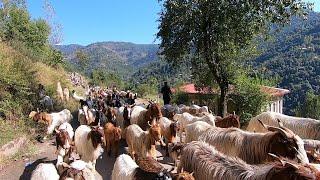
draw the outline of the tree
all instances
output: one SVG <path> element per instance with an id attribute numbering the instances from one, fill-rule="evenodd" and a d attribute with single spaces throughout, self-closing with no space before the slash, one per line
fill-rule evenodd
<path id="1" fill-rule="evenodd" d="M 298 108 L 294 111 L 296 111 L 296 116 L 303 117 L 318 119 L 320 119 L 320 95 L 316 95 L 312 92 L 310 91 L 306 93 L 304 103 L 300 104 Z"/>
<path id="2" fill-rule="evenodd" d="M 270 1 L 244 0 L 217 0 L 213 1 L 203 0 L 163 0 L 163 9 L 160 15 L 160 20 L 159 31 L 156 36 L 161 40 L 160 46 L 161 50 L 160 54 L 164 55 L 167 61 L 173 63 L 181 63 L 182 59 L 187 55 L 192 55 L 193 66 L 201 65 L 202 69 L 207 69 L 203 77 L 209 76 L 211 78 L 208 84 L 217 83 L 220 89 L 220 96 L 218 106 L 218 115 L 224 115 L 227 109 L 226 102 L 228 87 L 234 76 L 233 72 L 237 66 L 236 62 L 238 62 L 237 55 L 244 51 L 258 34 L 268 30 L 270 22 L 283 24 L 287 23 L 292 15 L 305 15 L 307 11 L 311 8 L 309 3 L 302 2 L 301 0 L 284 1 L 268 0 Z"/>
<path id="3" fill-rule="evenodd" d="M 83 51 L 82 50 L 78 50 L 76 53 L 76 57 L 78 60 L 80 67 L 82 71 L 86 71 L 85 70 L 88 64 L 89 58 L 87 54 Z"/>

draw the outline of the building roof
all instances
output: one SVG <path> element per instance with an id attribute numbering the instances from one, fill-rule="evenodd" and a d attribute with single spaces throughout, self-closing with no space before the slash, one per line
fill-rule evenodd
<path id="1" fill-rule="evenodd" d="M 195 86 L 195 84 L 189 83 L 190 84 L 186 84 L 179 87 L 179 90 L 185 93 L 192 94 L 216 94 L 220 92 L 216 89 L 210 87 L 206 87 L 200 88 Z M 273 97 L 281 97 L 289 93 L 290 93 L 290 91 L 286 89 L 272 87 L 266 86 L 261 86 L 261 91 Z M 172 89 L 172 92 L 176 92 L 176 89 Z M 232 88 L 229 90 L 233 91 L 234 87 L 230 87 Z"/>

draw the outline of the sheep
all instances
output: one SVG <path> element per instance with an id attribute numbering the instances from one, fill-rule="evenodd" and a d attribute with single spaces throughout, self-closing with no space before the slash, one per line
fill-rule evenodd
<path id="1" fill-rule="evenodd" d="M 42 163 L 38 165 L 37 166 L 34 171 L 33 171 L 31 176 L 31 180 L 59 180 L 60 177 L 54 164 L 44 163 Z"/>
<path id="2" fill-rule="evenodd" d="M 279 123 L 280 127 L 276 127 L 265 125 L 261 122 L 262 125 L 271 132 L 265 133 L 257 133 L 247 132 L 237 128 L 221 128 L 213 127 L 209 129 L 199 137 L 199 140 L 206 142 L 215 147 L 216 149 L 229 156 L 237 156 L 245 161 L 250 164 L 255 164 L 262 163 L 266 161 L 271 161 L 267 153 L 271 153 L 292 159 L 297 159 L 297 161 L 304 163 L 309 163 L 302 139 L 291 131 L 283 127 L 281 123 Z"/>
<path id="3" fill-rule="evenodd" d="M 194 172 L 195 179 L 204 180 L 222 180 L 226 179 L 231 180 L 237 180 L 241 179 L 246 180 L 277 180 L 279 179 L 284 180 L 299 179 L 303 180 L 318 179 L 319 177 L 319 172 L 314 168 L 308 166 L 304 166 L 278 157 L 277 161 L 270 163 L 266 164 L 254 165 L 250 165 L 246 163 L 242 160 L 238 158 L 225 155 L 217 150 L 212 146 L 204 142 L 197 141 L 193 141 L 185 145 L 182 149 L 181 156 L 181 160 L 177 170 L 177 172 L 181 172 L 182 168 L 189 172 Z"/>
<path id="4" fill-rule="evenodd" d="M 35 122 L 41 121 L 47 124 L 48 125 L 47 130 L 47 134 L 52 134 L 55 128 L 66 122 L 70 122 L 71 121 L 73 117 L 71 113 L 68 109 L 65 109 L 57 113 L 51 113 L 39 112 L 33 116 L 33 120 L 37 121 Z"/>
<path id="5" fill-rule="evenodd" d="M 196 122 L 189 124 L 185 127 L 186 136 L 185 138 L 185 142 L 187 143 L 193 141 L 197 141 L 200 136 L 201 135 L 207 130 L 213 126 L 205 122 L 201 121 L 196 121 Z"/>
<path id="6" fill-rule="evenodd" d="M 59 82 L 57 82 L 57 89 L 56 90 L 58 99 L 62 100 L 61 101 L 61 103 L 64 99 L 63 92 L 61 85 L 61 83 Z"/>
<path id="7" fill-rule="evenodd" d="M 274 112 L 265 112 L 251 119 L 247 128 L 248 131 L 257 132 L 265 132 L 265 129 L 259 124 L 258 119 L 262 121 L 263 123 L 268 125 L 275 126 L 277 123 L 277 119 L 281 120 L 281 121 L 285 127 L 286 127 L 294 132 L 299 136 L 304 139 L 313 139 L 320 140 L 320 133 L 319 129 L 320 125 L 320 121 L 314 119 L 306 118 L 295 117 L 289 116 Z"/>
<path id="8" fill-rule="evenodd" d="M 166 141 L 166 153 L 167 157 L 169 155 L 168 148 L 168 144 L 170 143 L 174 143 L 175 141 L 176 135 L 178 130 L 178 124 L 176 122 L 172 122 L 172 121 L 165 117 L 161 117 L 163 118 L 160 118 L 159 123 L 161 130 L 161 135 L 163 135 Z"/>
<path id="9" fill-rule="evenodd" d="M 106 123 L 104 126 L 105 141 L 106 147 L 106 151 L 110 157 L 111 153 L 111 150 L 113 150 L 116 158 L 119 152 L 119 143 L 121 139 L 121 131 L 120 127 L 116 127 L 111 123 Z"/>
<path id="10" fill-rule="evenodd" d="M 124 154 L 121 154 L 116 160 L 112 173 L 112 180 L 138 180 L 142 179 L 155 180 L 167 180 L 172 179 L 170 173 L 165 169 L 156 161 L 151 158 L 144 159 L 145 162 L 144 162 L 142 167 L 139 167 L 135 161 L 128 155 Z"/>
<path id="11" fill-rule="evenodd" d="M 67 103 L 69 100 L 69 89 L 65 87 L 63 91 L 63 94 Z"/>
<path id="12" fill-rule="evenodd" d="M 133 158 L 135 153 L 142 157 L 151 156 L 156 159 L 155 145 L 156 141 L 160 141 L 161 145 L 164 146 L 164 142 L 162 141 L 161 134 L 161 130 L 159 125 L 157 124 L 150 125 L 150 127 L 148 131 L 143 131 L 138 125 L 134 124 L 132 124 L 127 128 L 126 133 L 126 139 L 128 146 L 128 150 L 130 154 L 131 154 Z"/>
<path id="13" fill-rule="evenodd" d="M 105 141 L 104 140 L 104 135 L 103 128 L 99 127 L 94 127 L 90 128 L 89 126 L 85 125 L 81 125 L 76 129 L 75 134 L 75 147 L 77 152 L 80 156 L 83 161 L 92 163 L 93 167 L 95 167 L 96 161 L 99 156 L 102 155 L 103 151 L 103 147 L 102 146 Z"/>
<path id="14" fill-rule="evenodd" d="M 182 142 L 182 135 L 185 130 L 186 125 L 190 124 L 197 121 L 201 121 L 206 122 L 211 125 L 214 126 L 215 126 L 215 118 L 212 114 L 208 113 L 205 113 L 204 116 L 200 117 L 194 116 L 189 113 L 186 112 L 182 114 L 177 114 L 174 116 L 174 120 L 179 122 L 179 128 L 180 142 Z"/>

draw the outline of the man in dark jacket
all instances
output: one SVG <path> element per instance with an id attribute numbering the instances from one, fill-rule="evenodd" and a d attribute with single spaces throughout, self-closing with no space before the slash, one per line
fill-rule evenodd
<path id="1" fill-rule="evenodd" d="M 164 82 L 164 86 L 161 88 L 161 92 L 163 96 L 164 105 L 169 104 L 170 104 L 171 97 L 172 93 L 170 88 L 167 83 L 168 82 Z"/>

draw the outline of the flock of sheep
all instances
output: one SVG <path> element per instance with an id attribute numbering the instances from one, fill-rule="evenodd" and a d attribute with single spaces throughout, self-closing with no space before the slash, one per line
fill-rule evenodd
<path id="1" fill-rule="evenodd" d="M 81 125 L 74 132 L 72 127 L 69 123 L 73 117 L 68 109 L 55 113 L 33 112 L 31 116 L 35 121 L 48 124 L 47 135 L 55 132 L 57 148 L 57 164 L 39 164 L 33 173 L 31 179 L 37 180 L 44 179 L 95 179 L 94 173 L 96 161 L 102 154 L 104 150 L 117 156 L 111 176 L 111 180 L 148 179 L 184 179 L 189 180 L 236 179 L 275 179 L 320 179 L 320 156 L 319 152 L 320 144 L 320 122 L 313 119 L 293 117 L 271 112 L 265 112 L 253 118 L 245 130 L 240 129 L 239 116 L 231 114 L 223 118 L 212 114 L 206 106 L 201 107 L 196 105 L 189 106 L 183 105 L 176 106 L 166 105 L 162 107 L 157 103 L 149 101 L 148 105 L 125 104 L 120 107 L 113 107 L 106 103 L 107 97 L 113 96 L 114 91 L 92 89 L 90 95 L 92 99 L 96 100 L 96 107 L 91 107 L 86 98 L 72 93 L 72 97 L 81 104 L 78 116 L 78 120 Z M 164 156 L 170 156 L 174 162 L 175 169 L 165 169 L 157 160 L 156 149 L 157 145 L 166 149 Z M 119 154 L 119 141 L 124 138 L 128 146 L 128 154 Z M 122 98 L 134 97 L 128 92 L 123 92 Z M 78 154 L 80 158 L 75 158 L 74 154 Z M 172 172 L 176 169 L 177 173 Z"/>

